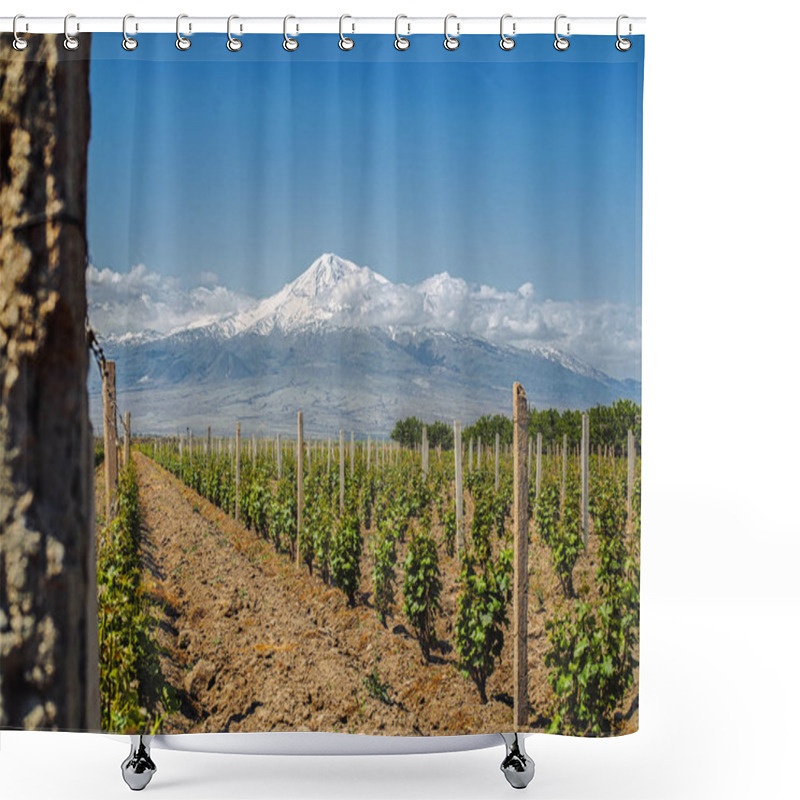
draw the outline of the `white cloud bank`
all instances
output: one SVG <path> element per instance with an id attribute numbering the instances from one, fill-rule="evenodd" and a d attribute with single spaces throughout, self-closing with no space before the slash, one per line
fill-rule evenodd
<path id="1" fill-rule="evenodd" d="M 214 274 L 198 275 L 192 287 L 177 279 L 162 276 L 139 264 L 126 273 L 89 267 L 87 278 L 91 322 L 102 336 L 155 332 L 163 334 L 181 328 L 221 321 L 224 327 L 240 330 L 260 322 L 287 326 L 307 317 L 342 326 L 389 326 L 442 329 L 524 349 L 548 346 L 570 354 L 614 377 L 640 379 L 641 349 L 641 309 L 632 305 L 593 301 L 562 302 L 539 298 L 529 282 L 512 291 L 502 291 L 486 285 L 473 285 L 442 272 L 416 285 L 393 284 L 372 271 L 326 254 L 328 261 L 324 277 L 330 281 L 330 260 L 335 259 L 334 269 L 342 270 L 328 286 L 319 286 L 320 259 L 304 275 L 269 299 L 260 301 L 221 286 Z"/>
<path id="2" fill-rule="evenodd" d="M 200 273 L 191 286 L 184 280 L 159 274 L 138 263 L 127 272 L 118 272 L 108 268 L 98 269 L 90 264 L 86 276 L 90 321 L 100 336 L 120 336 L 147 332 L 162 334 L 204 321 L 212 322 L 222 315 L 245 310 L 254 304 L 254 299 L 220 286 L 218 276 L 210 272 Z"/>

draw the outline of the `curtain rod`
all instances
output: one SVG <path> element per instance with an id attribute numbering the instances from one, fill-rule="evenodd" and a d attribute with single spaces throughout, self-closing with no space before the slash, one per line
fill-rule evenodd
<path id="1" fill-rule="evenodd" d="M 613 17 L 577 17 L 561 16 L 559 23 L 559 35 L 615 35 L 617 19 Z M 460 17 L 456 15 L 449 20 L 448 29 L 452 35 L 500 34 L 500 15 L 493 17 Z M 348 15 L 342 23 L 344 34 L 395 34 L 395 17 L 357 17 Z M 506 16 L 505 29 L 507 35 L 542 34 L 553 34 L 555 17 L 520 17 Z M 284 30 L 284 17 L 242 17 L 235 18 L 232 30 L 237 34 L 282 34 Z M 122 17 L 93 17 L 76 15 L 69 18 L 69 33 L 74 34 L 93 32 L 122 32 Z M 291 35 L 306 33 L 340 33 L 340 21 L 338 17 L 298 17 L 291 18 L 288 30 Z M 176 33 L 176 17 L 140 17 L 130 16 L 126 28 L 128 35 L 151 33 Z M 443 17 L 403 17 L 398 22 L 400 35 L 429 34 L 444 34 L 445 22 Z M 186 15 L 181 21 L 181 32 L 183 36 L 195 33 L 226 33 L 229 17 L 201 17 Z M 63 17 L 21 17 L 17 21 L 17 33 L 63 33 L 66 25 Z M 642 17 L 629 17 L 624 20 L 622 35 L 643 34 L 646 20 Z M 13 32 L 14 17 L 0 17 L 0 32 Z"/>

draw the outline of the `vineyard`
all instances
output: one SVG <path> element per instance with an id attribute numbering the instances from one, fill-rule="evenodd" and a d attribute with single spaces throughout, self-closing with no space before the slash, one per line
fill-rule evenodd
<path id="1" fill-rule="evenodd" d="M 137 437 L 133 442 L 138 466 L 167 471 L 183 485 L 187 497 L 199 496 L 269 549 L 270 556 L 316 593 L 339 592 L 342 608 L 336 625 L 347 626 L 350 618 L 363 628 L 364 653 L 358 653 L 361 694 L 382 710 L 382 728 L 391 733 L 408 729 L 408 710 L 436 702 L 474 705 L 484 729 L 509 729 L 512 715 L 514 540 L 514 451 L 498 432 L 493 443 L 480 440 L 477 430 L 454 428 L 452 442 L 441 439 L 431 448 L 424 426 L 418 443 L 375 441 L 340 432 L 337 438 L 303 439 L 301 415 L 296 439 L 243 437 L 238 425 L 234 436 L 176 437 Z M 566 434 L 545 441 L 540 430 L 531 430 L 523 465 L 530 517 L 527 533 L 529 556 L 525 585 L 529 595 L 526 678 L 530 685 L 530 704 L 524 711 L 525 729 L 600 735 L 635 731 L 638 717 L 637 671 L 639 616 L 640 463 L 632 431 L 623 442 L 591 446 L 587 416 L 578 441 Z M 432 678 L 402 691 L 404 668 L 380 653 L 394 648 L 393 639 L 415 645 L 402 651 L 413 674 Z M 411 732 L 458 731 L 434 722 L 426 726 L 424 715 L 411 728 Z M 358 727 L 351 713 L 343 729 L 370 732 L 368 724 Z M 245 598 L 253 587 L 244 584 L 236 589 Z M 169 712 L 164 714 L 164 730 L 170 730 Z"/>

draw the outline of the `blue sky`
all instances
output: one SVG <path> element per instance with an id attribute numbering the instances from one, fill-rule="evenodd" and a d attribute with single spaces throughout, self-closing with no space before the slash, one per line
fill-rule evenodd
<path id="1" fill-rule="evenodd" d="M 92 263 L 122 272 L 139 263 L 164 276 L 190 278 L 212 271 L 230 289 L 256 297 L 271 294 L 306 268 L 322 252 L 330 251 L 372 268 L 394 281 L 413 283 L 440 272 L 507 291 L 531 282 L 538 297 L 564 301 L 600 300 L 639 306 L 641 279 L 641 110 L 643 37 L 635 37 L 632 51 L 619 54 L 611 37 L 575 37 L 568 52 L 556 53 L 550 36 L 521 37 L 515 51 L 502 52 L 495 36 L 465 37 L 458 52 L 446 52 L 439 36 L 413 36 L 410 50 L 398 54 L 388 36 L 357 36 L 355 50 L 342 54 L 333 35 L 306 35 L 296 53 L 284 53 L 278 36 L 246 36 L 243 51 L 232 55 L 224 48 L 225 35 L 197 35 L 189 52 L 176 51 L 173 35 L 146 35 L 132 54 L 121 49 L 118 34 L 94 35 L 91 76 L 93 112 L 89 167 L 89 240 Z"/>

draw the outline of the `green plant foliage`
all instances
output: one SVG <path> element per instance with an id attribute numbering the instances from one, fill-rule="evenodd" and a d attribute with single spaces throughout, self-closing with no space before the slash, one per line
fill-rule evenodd
<path id="1" fill-rule="evenodd" d="M 494 447 L 496 434 L 500 434 L 500 445 L 511 444 L 513 439 L 513 423 L 511 419 L 503 415 L 497 414 L 495 415 L 485 415 L 481 417 L 472 425 L 465 428 L 462 435 L 462 441 L 468 442 L 471 437 L 476 443 L 479 436 L 484 444 Z"/>
<path id="2" fill-rule="evenodd" d="M 178 705 L 162 677 L 153 638 L 155 623 L 142 596 L 139 549 L 141 524 L 137 481 L 132 463 L 120 475 L 118 493 L 118 514 L 98 535 L 97 553 L 98 631 L 101 710 L 101 726 L 103 731 L 119 733 L 155 733 L 161 728 L 162 716 L 158 709 L 159 702 L 164 713 L 171 713 Z"/>
<path id="3" fill-rule="evenodd" d="M 491 556 L 491 537 L 493 518 L 492 500 L 493 492 L 487 491 L 476 495 L 471 530 L 472 547 L 477 560 L 482 564 L 487 564 Z"/>
<path id="4" fill-rule="evenodd" d="M 251 481 L 246 488 L 243 495 L 242 510 L 242 518 L 246 526 L 255 530 L 262 536 L 267 536 L 272 500 L 271 493 L 265 481 L 256 479 Z"/>
<path id="5" fill-rule="evenodd" d="M 565 495 L 564 509 L 549 537 L 550 552 L 553 566 L 565 596 L 574 597 L 573 578 L 573 570 L 583 546 L 582 531 L 581 532 L 580 488 L 577 482 L 568 480 Z"/>
<path id="6" fill-rule="evenodd" d="M 347 596 L 350 605 L 354 606 L 360 578 L 360 561 L 362 549 L 362 540 L 358 518 L 351 514 L 345 514 L 339 521 L 335 529 L 331 549 L 330 568 L 333 581 Z"/>
<path id="7" fill-rule="evenodd" d="M 449 557 L 453 557 L 455 550 L 457 527 L 457 517 L 456 512 L 452 498 L 449 498 L 448 507 L 443 516 L 444 541 L 445 551 Z"/>
<path id="8" fill-rule="evenodd" d="M 272 505 L 271 522 L 272 537 L 276 549 L 287 551 L 294 555 L 294 547 L 297 525 L 297 507 L 296 478 L 293 471 L 286 470 L 285 474 L 278 482 L 274 500 Z"/>
<path id="9" fill-rule="evenodd" d="M 380 621 L 384 625 L 394 603 L 395 569 L 397 559 L 395 537 L 388 522 L 383 522 L 373 541 L 373 555 L 374 563 L 372 575 L 373 589 L 373 602 Z"/>
<path id="10" fill-rule="evenodd" d="M 535 524 L 536 532 L 545 544 L 551 546 L 558 529 L 560 513 L 560 489 L 554 482 L 548 481 L 541 486 L 539 498 L 535 500 Z"/>
<path id="11" fill-rule="evenodd" d="M 551 732 L 586 734 L 608 733 L 611 729 L 614 712 L 633 680 L 634 661 L 630 649 L 632 640 L 626 629 L 630 630 L 630 618 L 618 616 L 619 611 L 613 603 L 603 602 L 594 610 L 588 603 L 580 601 L 576 603 L 574 616 L 567 615 L 545 624 L 551 648 L 545 656 L 545 663 L 550 669 L 548 679 L 557 698 L 550 728 Z"/>
<path id="12" fill-rule="evenodd" d="M 492 513 L 493 520 L 498 540 L 502 541 L 505 537 L 510 528 L 507 528 L 506 523 L 510 515 L 513 498 L 513 472 L 501 472 L 500 484 L 497 491 L 493 492 Z"/>
<path id="13" fill-rule="evenodd" d="M 430 654 L 430 648 L 434 640 L 434 618 L 440 609 L 441 584 L 437 549 L 433 539 L 427 531 L 419 530 L 411 539 L 404 564 L 405 574 L 403 590 L 404 594 L 403 611 L 417 636 L 424 658 L 428 661 Z"/>
<path id="14" fill-rule="evenodd" d="M 603 597 L 596 608 L 581 600 L 575 604 L 574 612 L 547 622 L 546 627 L 551 647 L 545 657 L 545 663 L 550 669 L 549 680 L 556 696 L 551 727 L 553 731 L 597 734 L 610 732 L 613 724 L 613 715 L 633 681 L 636 664 L 635 652 L 638 641 L 639 611 L 639 568 L 635 558 L 627 552 L 624 542 L 625 509 L 618 483 L 608 478 L 596 482 L 590 504 L 594 522 L 594 534 L 599 540 L 597 582 Z"/>
<path id="15" fill-rule="evenodd" d="M 390 706 L 394 704 L 389 694 L 390 686 L 388 682 L 382 681 L 377 665 L 375 665 L 370 673 L 363 679 L 363 683 L 369 695 L 380 702 Z"/>
<path id="16" fill-rule="evenodd" d="M 391 435 L 392 440 L 399 442 L 403 447 L 412 448 L 422 443 L 422 429 L 425 423 L 417 417 L 412 416 L 397 421 Z M 451 450 L 453 446 L 453 431 L 449 424 L 441 421 L 437 421 L 427 424 L 427 436 L 430 449 L 440 446 L 445 450 Z"/>
<path id="17" fill-rule="evenodd" d="M 459 581 L 460 589 L 455 626 L 456 647 L 459 655 L 458 666 L 463 675 L 472 679 L 478 689 L 482 703 L 487 703 L 486 684 L 495 668 L 495 662 L 500 656 L 504 642 L 503 628 L 508 625 L 507 608 L 511 596 L 513 571 L 513 551 L 504 549 L 498 556 L 496 563 L 489 561 L 482 565 L 471 553 L 465 556 Z"/>
<path id="18" fill-rule="evenodd" d="M 330 550 L 334 523 L 334 519 L 328 498 L 321 495 L 308 509 L 308 518 L 306 522 L 307 530 L 313 549 L 313 556 L 324 581 L 328 582 L 330 578 Z"/>

